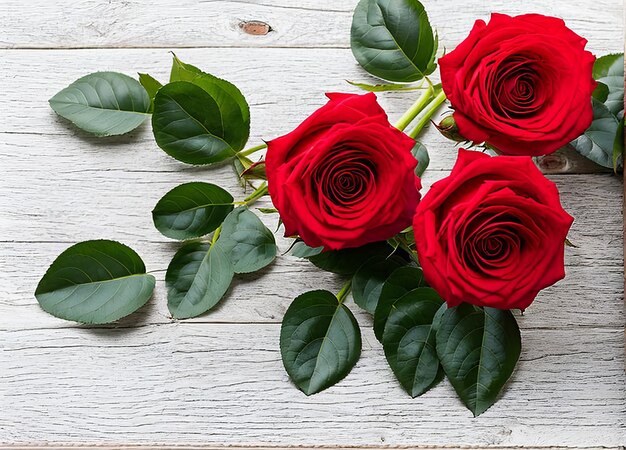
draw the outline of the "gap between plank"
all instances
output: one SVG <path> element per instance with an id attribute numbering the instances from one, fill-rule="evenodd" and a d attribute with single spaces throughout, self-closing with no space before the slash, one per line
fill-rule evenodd
<path id="1" fill-rule="evenodd" d="M 293 46 L 285 45 L 218 45 L 196 46 L 188 46 L 176 44 L 171 46 L 139 46 L 135 47 L 129 46 L 121 46 L 117 47 L 111 46 L 81 46 L 59 47 L 35 47 L 31 46 L 17 47 L 0 47 L 0 51 L 18 51 L 22 50 L 27 51 L 57 51 L 80 50 L 164 50 L 168 51 L 172 49 L 238 49 L 242 48 L 249 49 L 317 49 L 321 50 L 332 49 L 338 49 L 349 50 L 350 46 L 336 46 L 332 45 L 326 46 L 315 46 L 297 45 Z"/>

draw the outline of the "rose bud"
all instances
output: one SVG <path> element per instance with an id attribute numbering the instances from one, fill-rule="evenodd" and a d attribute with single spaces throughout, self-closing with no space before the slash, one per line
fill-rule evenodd
<path id="1" fill-rule="evenodd" d="M 459 142 L 467 141 L 467 139 L 460 135 L 456 122 L 453 115 L 448 115 L 440 121 L 439 125 L 435 125 L 439 132 L 444 136 L 449 139 L 454 141 Z"/>
<path id="2" fill-rule="evenodd" d="M 553 284 L 564 277 L 564 249 L 567 233 L 574 219 L 561 207 L 556 185 L 544 177 L 529 157 L 489 156 L 479 152 L 460 149 L 456 164 L 448 177 L 434 184 L 417 207 L 413 223 L 417 253 L 426 280 L 451 307 L 465 302 L 479 306 L 488 306 L 503 309 L 525 309 L 530 305 L 540 290 Z"/>
<path id="3" fill-rule="evenodd" d="M 286 236 L 300 236 L 307 245 L 332 250 L 355 247 L 390 238 L 411 224 L 413 214 L 420 198 L 420 181 L 414 172 L 417 162 L 410 152 L 416 142 L 391 125 L 383 109 L 379 106 L 373 93 L 362 95 L 327 93 L 328 103 L 316 111 L 292 132 L 269 142 L 266 157 L 266 171 L 270 196 L 282 219 Z"/>
<path id="4" fill-rule="evenodd" d="M 595 57 L 584 49 L 587 41 L 570 30 L 561 19 L 535 14 L 530 14 L 513 17 L 501 14 L 492 14 L 490 22 L 476 21 L 469 35 L 456 49 L 439 59 L 443 90 L 454 108 L 454 117 L 460 133 L 466 139 L 477 143 L 486 142 L 503 154 L 536 156 L 551 153 L 578 137 L 590 126 L 593 116 L 591 96 L 596 84 L 591 75 Z"/>

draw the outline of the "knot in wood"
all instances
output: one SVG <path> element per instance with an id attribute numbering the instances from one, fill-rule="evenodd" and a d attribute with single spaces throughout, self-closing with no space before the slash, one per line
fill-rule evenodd
<path id="1" fill-rule="evenodd" d="M 272 29 L 270 25 L 264 22 L 252 20 L 253 21 L 241 21 L 239 25 L 240 28 L 244 33 L 252 35 L 267 35 Z"/>
<path id="2" fill-rule="evenodd" d="M 536 161 L 539 168 L 544 172 L 550 173 L 557 172 L 565 171 L 568 165 L 568 161 L 566 156 L 562 154 L 558 153 L 551 154 L 539 157 Z"/>

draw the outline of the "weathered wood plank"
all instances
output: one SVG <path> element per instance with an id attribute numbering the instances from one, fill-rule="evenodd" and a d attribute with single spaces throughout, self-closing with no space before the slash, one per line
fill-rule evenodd
<path id="1" fill-rule="evenodd" d="M 307 398 L 290 385 L 278 355 L 278 324 L 291 299 L 304 290 L 322 287 L 338 291 L 339 278 L 316 270 L 308 262 L 284 256 L 261 274 L 241 277 L 216 312 L 187 322 L 169 319 L 162 276 L 176 245 L 161 236 L 151 225 L 150 211 L 158 198 L 177 183 L 206 179 L 240 193 L 228 166 L 212 170 L 187 167 L 169 158 L 154 145 L 148 124 L 127 137 L 99 140 L 77 131 L 51 112 L 45 100 L 78 77 L 96 70 L 145 71 L 165 80 L 171 58 L 164 49 L 174 48 L 181 58 L 238 84 L 252 103 L 254 142 L 287 132 L 324 101 L 323 91 L 357 91 L 342 80 L 374 81 L 357 66 L 347 48 L 353 1 L 304 0 L 214 1 L 191 0 L 143 2 L 4 0 L 1 11 L 0 49 L 4 69 L 0 74 L 2 119 L 0 129 L 0 283 L 0 448 L 4 444 L 121 444 L 285 446 L 532 446 L 619 447 L 626 443 L 626 399 L 622 332 L 624 327 L 622 227 L 622 185 L 611 175 L 554 176 L 567 209 L 577 218 L 570 239 L 580 247 L 566 249 L 567 278 L 544 292 L 520 320 L 524 341 L 522 362 L 499 403 L 477 420 L 471 419 L 446 382 L 421 399 L 411 400 L 399 389 L 371 332 L 371 319 L 349 302 L 365 332 L 363 359 L 344 382 L 317 396 Z M 100 237 L 119 239 L 135 247 L 158 278 L 157 294 L 147 306 L 116 326 L 91 329 L 55 319 L 40 310 L 32 294 L 39 277 L 58 253 L 75 241 Z M 464 38 L 474 19 L 495 11 L 514 13 L 536 11 L 563 17 L 572 28 L 590 40 L 589 47 L 598 54 L 622 50 L 622 4 L 608 0 L 530 1 L 520 2 L 472 0 L 452 9 L 440 0 L 424 0 L 447 49 Z M 426 186 L 446 175 L 456 156 L 455 148 L 432 130 L 425 137 L 433 159 Z M 394 121 L 411 104 L 413 94 L 380 94 L 382 103 Z M 565 160 L 544 160 L 543 169 L 580 173 L 596 170 L 569 155 Z M 127 50 L 18 50 L 32 48 L 132 47 Z M 229 48 L 186 49 L 193 46 Z"/>
<path id="2" fill-rule="evenodd" d="M 278 348 L 279 327 L 274 324 L 251 325 L 174 323 L 137 329 L 98 330 L 92 329 L 17 330 L 0 333 L 0 366 L 3 370 L 0 386 L 0 441 L 22 443 L 133 443 L 251 445 L 296 445 L 381 446 L 413 445 L 546 446 L 617 446 L 626 442 L 623 343 L 622 328 L 591 329 L 523 330 L 524 348 L 518 369 L 498 403 L 477 420 L 459 403 L 447 381 L 419 399 L 410 399 L 398 386 L 370 329 L 364 332 L 364 350 L 358 365 L 342 383 L 320 394 L 306 398 L 290 384 L 282 368 Z"/>
<path id="3" fill-rule="evenodd" d="M 177 55 L 183 60 L 194 64 L 206 71 L 227 79 L 237 85 L 247 98 L 251 106 L 253 139 L 258 143 L 260 138 L 269 139 L 292 129 L 314 110 L 326 102 L 325 92 L 363 92 L 348 84 L 345 80 L 361 80 L 377 82 L 359 67 L 348 49 L 291 49 L 287 48 L 257 49 L 253 48 L 173 49 Z M 0 132 L 72 136 L 75 140 L 77 134 L 91 144 L 97 142 L 103 146 L 126 141 L 126 138 L 94 139 L 57 117 L 49 106 L 47 100 L 77 78 L 94 71 L 111 70 L 134 75 L 138 72 L 147 72 L 164 82 L 168 79 L 172 56 L 164 49 L 105 49 L 101 50 L 0 50 L 4 70 L 0 74 L 0 87 L 4 91 L 3 103 L 12 106 L 7 108 L 8 117 L 0 123 Z M 384 93 L 378 96 L 393 120 L 398 120 L 419 94 L 418 92 Z M 130 135 L 130 140 L 151 141 L 150 125 L 146 124 Z"/>
<path id="4" fill-rule="evenodd" d="M 203 180 L 222 185 L 240 200 L 244 194 L 230 168 L 226 166 L 212 169 L 189 168 L 171 159 L 152 143 L 114 146 L 85 144 L 80 138 L 27 136 L 10 135 L 4 145 L 0 143 L 0 156 L 3 160 L 4 176 L 0 178 L 0 187 L 12 195 L 0 198 L 0 241 L 9 242 L 67 242 L 99 236 L 109 236 L 128 241 L 167 242 L 152 226 L 151 211 L 160 197 L 176 185 L 188 181 Z M 621 192 L 621 181 L 610 174 L 600 176 L 584 175 L 552 176 L 560 188 L 564 204 L 577 219 L 572 232 L 572 240 L 586 250 L 568 249 L 573 258 L 571 264 L 586 265 L 592 263 L 621 264 L 621 251 L 619 244 L 622 220 L 618 214 L 608 214 L 620 210 Z M 445 176 L 447 172 L 428 169 L 424 178 L 425 187 Z M 432 152 L 433 165 L 440 154 L 434 148 Z"/>
<path id="5" fill-rule="evenodd" d="M 613 266 L 598 264 L 583 267 L 568 265 L 566 279 L 542 292 L 534 304 L 526 311 L 524 325 L 530 328 L 564 328 L 621 327 L 624 322 L 622 303 L 622 269 L 617 260 Z M 218 307 L 209 313 L 188 321 L 200 323 L 280 323 L 287 307 L 296 296 L 308 290 L 323 288 L 338 292 L 344 279 L 318 270 L 307 261 L 284 255 L 270 268 L 256 275 L 237 276 L 232 287 Z M 0 251 L 5 255 L 0 261 L 6 270 L 4 279 L 0 279 L 0 330 L 76 327 L 80 326 L 51 316 L 40 309 L 33 295 L 37 283 L 55 256 L 69 244 L 22 244 L 1 244 Z M 142 242 L 133 246 L 147 261 L 149 270 L 156 268 L 157 287 L 154 296 L 147 306 L 115 325 L 123 327 L 139 327 L 155 324 L 165 324 L 174 322 L 168 311 L 164 278 L 164 269 L 173 255 L 175 246 Z M 371 317 L 349 301 L 350 305 L 361 322 L 368 327 L 372 324 Z"/>
<path id="6" fill-rule="evenodd" d="M 132 246 L 143 256 L 149 270 L 155 271 L 159 282 L 156 297 L 144 311 L 123 322 L 130 325 L 169 321 L 162 281 L 166 267 L 178 244 L 161 236 L 152 225 L 150 211 L 160 196 L 176 184 L 197 179 L 208 179 L 236 192 L 240 190 L 228 168 L 203 173 L 134 171 L 129 161 L 128 171 L 96 166 L 84 171 L 62 162 L 57 167 L 52 157 L 44 174 L 38 166 L 22 170 L 8 169 L 0 182 L 3 191 L 12 191 L 11 196 L 0 197 L 0 260 L 4 276 L 0 278 L 0 328 L 66 326 L 66 322 L 60 321 L 40 311 L 32 295 L 39 279 L 56 255 L 75 241 L 99 238 L 117 239 Z M 533 326 L 596 325 L 618 325 L 624 321 L 619 300 L 622 294 L 622 219 L 618 213 L 621 202 L 621 183 L 611 175 L 569 175 L 554 177 L 560 189 L 565 207 L 577 219 L 569 238 L 579 247 L 566 249 L 567 279 L 556 286 L 543 292 L 540 301 L 527 313 L 536 321 Z M 275 322 L 279 320 L 290 301 L 296 294 L 321 285 L 337 291 L 341 281 L 336 277 L 318 271 L 308 262 L 285 255 L 260 275 L 242 276 L 229 295 L 227 303 L 214 313 L 198 320 L 205 321 Z M 448 173 L 443 171 L 431 173 L 425 180 L 427 185 Z M 277 216 L 262 217 L 273 230 L 277 225 Z M 285 239 L 278 239 L 281 250 L 286 251 L 291 243 Z M 581 185 L 586 195 L 580 195 Z"/>
<path id="7" fill-rule="evenodd" d="M 181 0 L 174 3 L 168 0 L 139 1 L 77 0 L 29 0 L 28 5 L 30 13 L 25 13 L 23 0 L 4 0 L 0 13 L 0 22 L 6 25 L 0 33 L 0 48 L 162 47 L 239 47 L 243 46 L 278 47 L 348 47 L 350 23 L 356 0 L 310 0 L 295 2 L 287 0 L 242 0 L 226 1 L 204 0 Z M 623 7 L 622 2 L 607 0 L 576 0 L 548 2 L 544 0 L 526 0 L 522 3 L 503 0 L 468 0 L 459 5 L 439 0 L 423 0 L 433 25 L 438 30 L 443 43 L 448 49 L 452 48 L 467 35 L 475 19 L 487 17 L 492 11 L 513 14 L 536 12 L 564 18 L 571 28 L 590 40 L 589 47 L 595 52 L 622 51 Z M 257 30 L 254 26 L 245 25 L 250 22 L 262 22 L 261 31 L 268 30 L 267 34 L 248 34 Z"/>
<path id="8" fill-rule="evenodd" d="M 110 153 L 102 148 L 123 148 L 124 143 L 132 144 L 137 150 L 133 155 L 156 149 L 148 155 L 161 166 L 159 170 L 181 170 L 183 165 L 175 162 L 158 150 L 151 135 L 150 125 L 146 124 L 126 137 L 101 139 L 88 135 L 54 114 L 45 101 L 75 79 L 88 73 L 103 70 L 112 70 L 133 74 L 138 71 L 148 72 L 162 80 L 167 80 L 171 56 L 162 50 L 131 50 L 0 51 L 5 69 L 0 75 L 0 87 L 4 94 L 6 118 L 0 124 L 0 134 L 18 135 L 2 138 L 8 147 L 1 155 L 18 159 L 14 164 L 31 165 L 30 158 L 41 158 L 41 153 L 50 154 L 49 146 L 72 147 L 81 142 L 83 152 L 98 153 L 106 158 Z M 356 65 L 349 50 L 340 49 L 258 49 L 241 48 L 204 50 L 186 49 L 178 52 L 182 58 L 237 84 L 247 97 L 252 109 L 252 145 L 290 131 L 315 109 L 325 103 L 324 92 L 363 92 L 346 83 L 346 79 L 377 82 Z M 539 166 L 547 173 L 590 173 L 607 171 L 570 150 L 560 152 L 540 159 Z M 457 155 L 454 145 L 431 128 L 423 138 L 431 150 L 431 170 L 450 169 Z M 392 121 L 398 120 L 419 94 L 413 92 L 379 94 L 379 99 Z M 128 167 L 127 155 L 117 152 L 117 161 L 109 161 L 112 167 Z M 86 159 L 80 154 L 78 162 L 63 153 L 64 161 L 77 170 Z M 277 78 L 275 61 L 281 61 L 281 76 Z M 315 84 L 304 80 L 319 80 Z M 31 135 L 25 139 L 20 134 Z M 62 136 L 70 136 L 68 142 Z"/>
<path id="9" fill-rule="evenodd" d="M 114 446 L 104 445 L 90 446 L 71 444 L 64 445 L 55 445 L 55 449 L 88 450 L 92 450 L 95 448 L 98 450 L 146 450 L 170 448 L 166 445 L 118 445 Z M 417 447 L 413 446 L 381 446 L 362 446 L 358 447 L 370 450 L 384 450 L 392 448 L 402 449 L 409 448 L 418 448 L 421 450 L 440 450 L 441 446 L 421 446 Z M 268 446 L 259 446 L 255 445 L 242 447 L 234 446 L 228 446 L 228 450 L 288 450 L 294 447 Z M 218 445 L 204 445 L 175 445 L 176 450 L 222 450 L 226 447 Z M 47 445 L 0 445 L 0 450 L 38 450 L 51 448 Z M 313 447 L 301 446 L 296 447 L 300 450 L 339 449 L 340 448 L 354 448 L 354 446 L 346 446 L 326 445 Z M 559 446 L 523 446 L 524 450 L 561 450 L 565 447 Z M 623 446 L 609 447 L 586 447 L 577 446 L 576 450 L 623 450 Z M 507 447 L 499 446 L 489 448 L 500 450 L 519 450 L 520 447 Z M 445 446 L 446 450 L 467 450 L 469 447 Z"/>
<path id="10" fill-rule="evenodd" d="M 159 445 L 125 445 L 111 446 L 105 445 L 89 446 L 70 444 L 65 445 L 54 445 L 58 449 L 85 450 L 93 450 L 95 447 L 98 450 L 147 450 L 167 448 L 170 447 Z M 176 450 L 223 450 L 224 446 L 214 445 L 176 445 Z M 294 447 L 266 446 L 256 446 L 245 446 L 247 447 L 228 446 L 228 450 L 284 450 L 291 449 Z M 50 448 L 46 445 L 38 445 L 16 446 L 10 445 L 4 446 L 0 445 L 0 450 L 38 450 Z M 298 450 L 314 450 L 325 449 L 354 448 L 350 446 L 341 446 L 330 445 L 326 446 L 318 446 L 314 447 L 298 446 Z M 414 448 L 414 446 L 362 446 L 359 448 L 365 448 L 369 450 L 385 450 L 391 448 Z M 623 450 L 623 447 L 575 447 L 579 450 Z M 563 447 L 548 446 L 536 447 L 523 446 L 525 450 L 561 450 Z M 440 450 L 442 447 L 418 446 L 419 450 Z M 468 447 L 445 446 L 447 450 L 467 450 Z M 519 450 L 520 447 L 490 447 L 499 450 Z"/>

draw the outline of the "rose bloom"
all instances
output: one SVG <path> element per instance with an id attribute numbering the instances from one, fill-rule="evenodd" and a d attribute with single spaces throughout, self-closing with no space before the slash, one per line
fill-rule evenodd
<path id="1" fill-rule="evenodd" d="M 481 20 L 476 21 L 468 37 L 453 51 L 439 59 L 442 86 L 454 110 L 454 118 L 462 137 L 477 143 L 486 142 L 504 154 L 537 156 L 553 152 L 579 136 L 590 126 L 593 116 L 591 96 L 596 84 L 592 77 L 592 70 L 595 58 L 590 52 L 584 50 L 587 41 L 570 30 L 561 19 L 534 14 L 512 17 L 501 14 L 492 14 L 489 24 Z"/>
<path id="2" fill-rule="evenodd" d="M 327 93 L 328 103 L 316 111 L 292 132 L 269 142 L 266 157 L 266 165 L 269 193 L 285 227 L 285 236 L 300 236 L 307 245 L 332 250 L 355 247 L 389 238 L 408 227 L 420 198 L 420 180 L 414 173 L 417 163 L 411 152 L 415 141 L 392 126 L 373 93 L 362 95 Z"/>
<path id="3" fill-rule="evenodd" d="M 529 157 L 489 156 L 479 152 L 460 149 L 456 164 L 448 177 L 434 184 L 417 207 L 413 225 L 418 256 L 426 280 L 452 307 L 464 302 L 480 306 L 488 306 L 503 309 L 524 309 L 530 305 L 540 290 L 564 278 L 564 243 L 573 219 L 561 206 L 556 185 L 544 177 Z"/>

